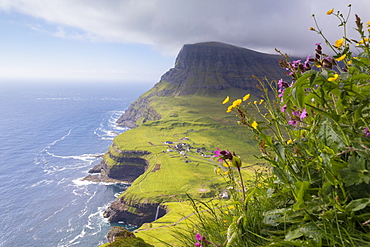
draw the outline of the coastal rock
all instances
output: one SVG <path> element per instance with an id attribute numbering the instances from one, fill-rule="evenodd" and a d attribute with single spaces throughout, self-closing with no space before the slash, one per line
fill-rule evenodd
<path id="1" fill-rule="evenodd" d="M 114 150 L 114 154 L 109 151 L 106 154 L 109 158 L 115 162 L 115 165 L 108 165 L 104 158 L 100 163 L 89 170 L 89 173 L 101 173 L 94 175 L 89 175 L 82 179 L 83 180 L 95 182 L 109 182 L 118 183 L 120 182 L 131 183 L 138 177 L 145 172 L 148 166 L 148 162 L 144 159 L 139 157 L 146 155 L 151 153 L 150 152 L 144 151 L 131 151 L 129 150 L 125 151 L 119 150 L 113 143 L 111 146 L 112 150 Z"/>
<path id="2" fill-rule="evenodd" d="M 139 226 L 143 225 L 141 224 L 152 222 L 166 214 L 166 209 L 162 206 L 157 203 L 127 203 L 123 197 L 115 199 L 117 200 L 111 204 L 108 209 L 104 212 L 103 216 L 108 219 L 109 223 L 116 223 L 122 221 L 128 224 Z"/>
<path id="3" fill-rule="evenodd" d="M 102 168 L 102 163 L 99 163 L 99 164 L 95 166 L 88 171 L 88 173 L 100 173 Z"/>
<path id="4" fill-rule="evenodd" d="M 150 247 L 154 245 L 147 244 L 144 240 L 140 239 L 142 238 L 137 238 L 134 234 L 125 229 L 121 227 L 115 226 L 110 229 L 107 235 L 107 238 L 110 244 L 104 246 L 117 246 L 126 247 L 124 246 L 131 247 Z"/>
<path id="5" fill-rule="evenodd" d="M 110 228 L 109 233 L 108 231 L 107 238 L 108 242 L 112 243 L 113 242 L 118 238 L 135 238 L 136 236 L 131 232 L 122 227 L 115 226 L 115 227 Z"/>

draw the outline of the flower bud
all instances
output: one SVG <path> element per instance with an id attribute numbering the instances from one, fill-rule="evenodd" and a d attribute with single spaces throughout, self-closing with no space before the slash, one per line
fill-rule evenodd
<path id="1" fill-rule="evenodd" d="M 242 166 L 242 162 L 240 158 L 237 156 L 233 156 L 232 159 L 232 163 L 230 164 L 234 167 L 239 168 Z"/>

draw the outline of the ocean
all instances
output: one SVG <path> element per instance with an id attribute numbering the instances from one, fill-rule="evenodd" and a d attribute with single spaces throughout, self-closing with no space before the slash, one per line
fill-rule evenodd
<path id="1" fill-rule="evenodd" d="M 0 82 L 0 246 L 55 247 L 81 246 L 85 247 L 96 246 L 107 242 L 106 235 L 111 225 L 102 216 L 103 212 L 128 185 L 124 184 L 102 184 L 80 181 L 84 176 L 88 175 L 87 171 L 102 160 L 99 155 L 103 155 L 117 133 L 123 133 L 126 129 L 115 126 L 115 121 L 136 98 L 150 88 L 150 84 L 88 84 L 75 86 L 49 83 L 37 84 L 21 84 Z M 134 227 L 123 224 L 113 224 L 122 226 L 132 230 Z"/>

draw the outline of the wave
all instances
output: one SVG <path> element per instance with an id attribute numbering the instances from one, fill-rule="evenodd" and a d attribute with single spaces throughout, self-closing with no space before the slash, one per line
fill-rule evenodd
<path id="1" fill-rule="evenodd" d="M 124 127 L 117 126 L 116 122 L 119 118 L 125 111 L 121 111 L 117 110 L 116 111 L 112 111 L 108 112 L 110 115 L 108 119 L 109 120 L 104 120 L 101 122 L 99 127 L 95 129 L 94 134 L 96 135 L 103 140 L 113 140 L 114 137 L 128 130 L 128 128 Z"/>
<path id="2" fill-rule="evenodd" d="M 72 159 L 84 161 L 91 161 L 95 160 L 103 155 L 105 154 L 103 153 L 88 154 L 76 155 L 68 155 L 70 156 L 57 155 L 53 153 L 49 152 L 45 152 L 49 155 L 56 158 L 67 159 Z"/>
<path id="3" fill-rule="evenodd" d="M 51 183 L 55 181 L 53 180 L 49 180 L 45 179 L 40 181 L 39 181 L 25 188 L 26 189 L 33 188 L 38 186 L 42 184 L 46 184 L 46 185 Z"/>

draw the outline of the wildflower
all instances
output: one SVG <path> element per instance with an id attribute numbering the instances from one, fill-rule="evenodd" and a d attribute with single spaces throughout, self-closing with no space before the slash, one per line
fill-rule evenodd
<path id="1" fill-rule="evenodd" d="M 297 117 L 300 116 L 300 111 L 294 111 L 293 110 L 292 115 Z"/>
<path id="2" fill-rule="evenodd" d="M 230 205 L 232 206 L 228 206 L 229 211 L 230 210 L 234 209 L 234 206 Z"/>
<path id="3" fill-rule="evenodd" d="M 368 127 L 367 126 L 364 133 L 367 138 L 370 138 L 370 132 Z"/>
<path id="4" fill-rule="evenodd" d="M 328 81 L 334 81 L 338 79 L 339 75 L 338 74 L 334 74 L 333 77 L 328 78 Z"/>
<path id="5" fill-rule="evenodd" d="M 366 23 L 368 29 L 369 28 L 370 28 L 370 21 Z"/>
<path id="6" fill-rule="evenodd" d="M 253 121 L 251 125 L 251 127 L 257 130 L 258 123 L 255 121 Z"/>
<path id="7" fill-rule="evenodd" d="M 226 112 L 228 113 L 231 112 L 234 107 L 233 105 L 231 105 L 227 108 Z"/>
<path id="8" fill-rule="evenodd" d="M 299 117 L 300 117 L 301 120 L 305 119 L 308 115 L 307 111 L 305 110 L 307 109 L 303 109 Z"/>
<path id="9" fill-rule="evenodd" d="M 242 102 L 242 100 L 240 99 L 236 99 L 238 100 L 233 101 L 232 106 L 235 107 L 239 106 Z"/>
<path id="10" fill-rule="evenodd" d="M 224 175 L 228 175 L 230 172 L 231 171 L 228 171 L 224 172 Z"/>
<path id="11" fill-rule="evenodd" d="M 287 141 L 287 143 L 288 145 L 292 143 L 293 143 L 293 139 L 292 141 L 291 139 Z"/>
<path id="12" fill-rule="evenodd" d="M 262 98 L 259 103 L 260 104 L 262 104 L 264 101 Z"/>
<path id="13" fill-rule="evenodd" d="M 243 98 L 243 99 L 241 100 L 246 101 L 250 98 L 250 94 L 246 94 Z"/>
<path id="14" fill-rule="evenodd" d="M 254 100 L 254 104 L 257 104 L 259 102 L 255 101 Z"/>
<path id="15" fill-rule="evenodd" d="M 202 239 L 202 235 L 198 233 L 198 235 L 197 233 L 195 237 L 197 241 L 201 241 Z"/>
<path id="16" fill-rule="evenodd" d="M 340 48 L 343 44 L 344 43 L 344 39 L 342 38 L 338 40 L 334 43 L 334 45 L 336 48 Z"/>
<path id="17" fill-rule="evenodd" d="M 222 103 L 223 104 L 225 104 L 229 102 L 230 98 L 228 95 Z"/>
<path id="18" fill-rule="evenodd" d="M 359 41 L 360 42 L 356 45 L 361 45 L 365 43 L 365 42 L 369 42 L 370 40 L 369 38 L 364 38 L 363 40 Z"/>
<path id="19" fill-rule="evenodd" d="M 344 60 L 346 58 L 346 54 L 345 54 L 340 57 L 334 60 L 340 61 Z"/>
<path id="20" fill-rule="evenodd" d="M 316 30 L 312 27 L 310 27 L 309 30 L 314 31 Z"/>
<path id="21" fill-rule="evenodd" d="M 331 15 L 334 11 L 334 8 L 326 12 L 327 15 Z"/>
<path id="22" fill-rule="evenodd" d="M 280 111 L 283 112 L 285 112 L 286 108 L 287 110 L 287 105 L 285 103 L 285 105 L 281 107 Z"/>
<path id="23" fill-rule="evenodd" d="M 289 121 L 288 120 L 288 124 L 292 125 L 296 127 L 297 127 L 298 122 L 296 121 L 298 120 L 293 120 L 293 119 Z"/>

